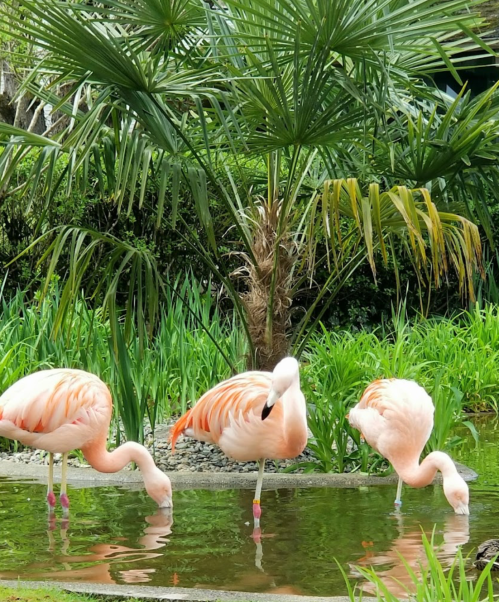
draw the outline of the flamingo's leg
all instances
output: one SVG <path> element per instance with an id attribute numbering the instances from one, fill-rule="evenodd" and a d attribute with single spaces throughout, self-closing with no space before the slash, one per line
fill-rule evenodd
<path id="1" fill-rule="evenodd" d="M 402 505 L 401 497 L 403 481 L 399 476 L 399 479 L 397 489 L 396 498 L 394 504 L 399 507 Z"/>
<path id="2" fill-rule="evenodd" d="M 53 490 L 53 484 L 54 480 L 53 476 L 54 474 L 53 453 L 49 451 L 49 470 L 48 483 L 47 500 L 49 511 L 49 518 L 53 516 L 56 503 L 56 499 Z"/>
<path id="3" fill-rule="evenodd" d="M 264 470 L 265 466 L 265 459 L 259 459 L 259 468 L 257 482 L 253 504 L 254 529 L 259 529 L 260 525 L 261 510 L 260 501 Z"/>
<path id="4" fill-rule="evenodd" d="M 69 499 L 67 495 L 67 468 L 68 454 L 67 452 L 63 454 L 62 465 L 61 480 L 60 501 L 63 511 L 64 516 L 67 516 L 69 513 Z"/>
<path id="5" fill-rule="evenodd" d="M 262 566 L 263 550 L 261 540 L 257 540 L 259 541 L 255 541 L 256 545 L 255 560 L 255 567 L 259 569 L 260 571 L 264 572 L 264 570 Z"/>
<path id="6" fill-rule="evenodd" d="M 62 540 L 61 553 L 62 555 L 66 555 L 69 547 L 70 541 L 67 533 L 69 526 L 69 518 L 62 518 L 61 525 L 60 535 Z"/>

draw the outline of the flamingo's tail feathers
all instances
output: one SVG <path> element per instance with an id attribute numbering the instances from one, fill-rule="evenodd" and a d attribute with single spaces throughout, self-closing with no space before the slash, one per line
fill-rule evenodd
<path id="1" fill-rule="evenodd" d="M 170 433 L 169 441 L 170 440 L 172 444 L 172 455 L 175 450 L 175 445 L 178 438 L 190 425 L 190 418 L 191 410 L 189 410 L 172 426 Z"/>

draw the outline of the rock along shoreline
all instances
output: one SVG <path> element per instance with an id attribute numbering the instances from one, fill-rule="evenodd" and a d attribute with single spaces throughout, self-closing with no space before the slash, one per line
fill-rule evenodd
<path id="1" fill-rule="evenodd" d="M 168 441 L 171 425 L 165 424 L 156 426 L 154 437 L 149 432 L 145 438 L 145 445 L 153 455 L 159 468 L 167 473 L 178 472 L 204 473 L 208 472 L 233 473 L 257 473 L 258 467 L 256 462 L 238 462 L 229 458 L 215 445 L 198 441 L 187 437 L 182 437 L 178 440 L 174 454 L 171 453 L 171 445 Z M 0 452 L 0 460 L 20 464 L 27 464 L 48 465 L 48 452 L 41 450 L 26 448 L 18 452 Z M 267 460 L 265 468 L 267 473 L 279 473 L 295 464 L 304 462 L 311 463 L 316 463 L 311 452 L 307 447 L 302 454 L 295 459 L 280 461 Z M 70 455 L 68 466 L 79 467 L 87 467 L 88 465 L 80 453 L 76 452 Z M 61 463 L 62 454 L 55 454 L 55 465 Z M 298 468 L 294 473 L 302 473 L 305 468 Z M 130 466 L 124 470 L 130 470 Z"/>

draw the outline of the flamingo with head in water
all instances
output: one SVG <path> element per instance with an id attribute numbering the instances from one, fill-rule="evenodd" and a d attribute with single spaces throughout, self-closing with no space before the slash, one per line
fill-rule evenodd
<path id="1" fill-rule="evenodd" d="M 349 412 L 349 421 L 351 425 L 361 431 L 364 438 L 373 448 L 390 461 L 400 478 L 396 504 L 400 499 L 400 490 L 402 481 L 413 487 L 424 487 L 432 482 L 438 469 L 442 473 L 444 494 L 457 514 L 469 515 L 469 492 L 467 484 L 459 474 L 452 459 L 445 453 L 438 451 L 430 453 L 419 465 L 419 459 L 433 428 L 434 405 L 431 399 L 424 389 L 415 382 L 401 379 L 384 379 L 375 381 L 368 386 L 359 403 Z"/>
<path id="2" fill-rule="evenodd" d="M 258 528 L 261 514 L 260 501 L 265 459 L 285 459 L 297 457 L 306 446 L 308 436 L 305 400 L 300 388 L 299 365 L 295 358 L 287 357 L 278 363 L 273 372 L 249 371 L 233 377 L 219 384 L 203 395 L 195 405 L 176 422 L 171 431 L 172 454 L 179 435 L 183 434 L 203 441 L 217 444 L 227 456 L 239 461 L 259 461 L 259 471 L 253 505 L 255 528 Z"/>
<path id="3" fill-rule="evenodd" d="M 155 464 L 153 459 L 144 446 L 134 442 L 127 442 L 110 453 L 105 449 L 112 412 L 112 400 L 108 387 L 94 374 L 74 369 L 51 369 L 33 373 L 19 380 L 6 390 L 0 398 L 0 436 L 19 441 L 25 445 L 49 451 L 49 478 L 47 500 L 52 513 L 56 500 L 53 490 L 53 453 L 63 453 L 60 502 L 66 513 L 69 507 L 66 482 L 68 452 L 79 448 L 90 465 L 100 472 L 109 473 L 117 472 L 131 462 L 136 462 L 142 473 L 147 494 L 161 507 L 172 507 L 172 492 L 170 480 Z"/>

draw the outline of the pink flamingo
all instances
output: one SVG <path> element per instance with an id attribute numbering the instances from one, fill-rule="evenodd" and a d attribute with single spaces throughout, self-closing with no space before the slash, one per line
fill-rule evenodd
<path id="1" fill-rule="evenodd" d="M 108 387 L 95 375 L 76 369 L 51 369 L 33 373 L 19 380 L 6 390 L 0 398 L 0 435 L 49 452 L 49 476 L 47 500 L 51 513 L 57 502 L 53 490 L 53 453 L 63 453 L 60 498 L 61 504 L 66 514 L 69 507 L 67 492 L 67 464 L 68 452 L 79 448 L 90 465 L 100 472 L 113 473 L 120 470 L 130 462 L 136 462 L 142 473 L 147 494 L 161 507 L 172 507 L 172 493 L 170 479 L 157 467 L 148 451 L 138 443 L 128 442 L 110 453 L 105 449 L 112 412 L 112 400 Z"/>
<path id="2" fill-rule="evenodd" d="M 453 461 L 447 454 L 438 451 L 430 453 L 419 465 L 419 458 L 432 431 L 434 408 L 432 400 L 425 390 L 415 382 L 401 379 L 384 379 L 375 381 L 368 386 L 359 403 L 349 412 L 349 421 L 351 425 L 361 431 L 362 435 L 373 448 L 390 461 L 399 476 L 399 484 L 395 503 L 400 504 L 402 481 L 413 487 L 424 487 L 432 482 L 438 469 L 442 472 L 444 495 L 457 514 L 469 515 L 469 490 L 464 480 L 458 473 Z"/>
<path id="3" fill-rule="evenodd" d="M 300 388 L 298 361 L 288 356 L 279 362 L 273 372 L 251 371 L 237 375 L 219 384 L 204 394 L 192 409 L 188 410 L 174 425 L 171 432 L 172 454 L 178 437 L 182 434 L 203 441 L 217 444 L 225 454 L 239 461 L 259 461 L 259 469 L 253 507 L 256 530 L 259 526 L 259 521 L 261 514 L 260 501 L 265 459 L 285 459 L 297 457 L 306 446 L 308 436 L 305 400 Z"/>

